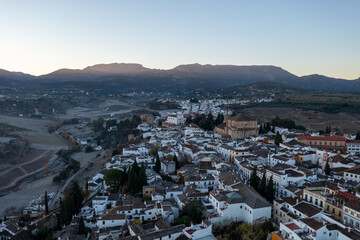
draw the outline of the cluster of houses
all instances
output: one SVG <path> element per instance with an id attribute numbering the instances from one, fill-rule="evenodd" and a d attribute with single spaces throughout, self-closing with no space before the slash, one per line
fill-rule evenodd
<path id="1" fill-rule="evenodd" d="M 257 135 L 258 122 L 244 115 L 225 118 L 223 129 L 212 131 L 205 131 L 194 124 L 184 126 L 183 116 L 176 115 L 174 119 L 170 116 L 166 116 L 166 127 L 144 123 L 138 127 L 142 134 L 142 143 L 130 145 L 122 150 L 121 154 L 113 156 L 107 163 L 105 168 L 87 182 L 91 201 L 82 208 L 78 217 L 83 217 L 86 226 L 92 229 L 97 239 L 169 239 L 173 240 L 192 239 L 216 239 L 212 234 L 212 226 L 226 225 L 232 222 L 243 222 L 254 224 L 272 221 L 277 230 L 270 235 L 271 239 L 299 239 L 332 239 L 337 240 L 360 239 L 360 201 L 359 197 L 360 173 L 359 141 L 339 136 L 321 136 L 298 130 L 294 131 L 277 127 L 275 131 L 281 133 L 283 143 L 275 144 L 275 132 Z M 120 193 L 109 193 L 105 180 L 106 172 L 112 169 L 128 169 L 135 162 L 145 165 L 148 185 L 142 187 L 142 198 Z M 199 201 L 203 206 L 203 222 L 196 225 L 173 225 L 185 206 L 193 200 Z M 269 202 L 250 185 L 250 180 L 255 171 L 259 179 L 266 178 L 267 182 L 273 180 L 275 201 Z M 156 147 L 161 164 L 161 172 L 155 172 L 156 158 L 150 152 Z M 330 168 L 330 173 L 325 174 L 326 168 Z M 180 164 L 173 161 L 175 155 Z M 163 181 L 164 174 L 168 177 Z"/>

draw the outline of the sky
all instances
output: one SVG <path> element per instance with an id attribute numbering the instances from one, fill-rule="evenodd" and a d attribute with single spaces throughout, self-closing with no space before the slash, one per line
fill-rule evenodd
<path id="1" fill-rule="evenodd" d="M 19 71 L 36 75 L 46 74 L 61 68 L 81 69 L 99 63 L 138 63 L 150 68 L 169 69 L 181 64 L 199 63 L 204 64 L 261 65 L 275 65 L 299 76 L 307 75 L 315 73 L 340 78 L 355 79 L 360 77 L 360 0 L 258 0 L 254 1 L 230 0 L 152 0 L 136 1 L 108 0 L 104 1 L 80 0 L 0 0 L 0 69 Z"/>

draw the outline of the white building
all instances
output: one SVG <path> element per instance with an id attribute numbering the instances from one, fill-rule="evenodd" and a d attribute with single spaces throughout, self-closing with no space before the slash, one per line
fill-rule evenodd
<path id="1" fill-rule="evenodd" d="M 360 140 L 353 140 L 351 141 L 347 141 L 347 151 L 351 154 L 355 155 L 360 154 Z"/>
<path id="2" fill-rule="evenodd" d="M 248 186 L 243 184 L 238 184 L 237 191 L 212 191 L 210 195 L 209 199 L 212 205 L 215 210 L 216 214 L 215 216 L 210 216 L 210 221 L 219 222 L 226 225 L 232 222 L 236 222 L 243 221 L 250 224 L 253 224 L 264 219 L 271 219 L 271 206 L 263 197 L 258 194 L 255 190 Z"/>

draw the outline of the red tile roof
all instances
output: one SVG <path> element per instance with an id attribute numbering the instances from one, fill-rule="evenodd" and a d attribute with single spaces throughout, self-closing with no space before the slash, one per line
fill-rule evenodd
<path id="1" fill-rule="evenodd" d="M 302 229 L 294 223 L 290 223 L 285 225 L 291 230 L 295 230 Z"/>
<path id="2" fill-rule="evenodd" d="M 346 192 L 338 191 L 339 195 L 341 195 L 347 197 L 349 199 L 358 199 L 356 196 Z"/>

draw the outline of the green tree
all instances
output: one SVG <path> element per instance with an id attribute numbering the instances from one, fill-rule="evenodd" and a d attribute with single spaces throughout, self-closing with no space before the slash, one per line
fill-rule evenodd
<path id="1" fill-rule="evenodd" d="M 257 166 L 255 166 L 251 174 L 250 179 L 250 184 L 254 189 L 258 190 L 259 185 L 260 181 L 260 179 L 257 175 Z"/>
<path id="2" fill-rule="evenodd" d="M 192 123 L 192 119 L 193 118 L 189 117 L 187 119 L 186 117 L 185 125 L 190 125 Z"/>
<path id="3" fill-rule="evenodd" d="M 263 130 L 263 126 L 261 123 L 259 129 L 259 134 L 261 134 L 265 133 L 264 128 Z"/>
<path id="4" fill-rule="evenodd" d="M 356 136 L 355 140 L 356 138 L 356 140 L 360 140 L 360 130 L 358 130 Z"/>
<path id="5" fill-rule="evenodd" d="M 324 168 L 324 172 L 326 175 L 330 175 L 331 173 L 330 165 L 329 164 L 329 159 L 328 161 L 327 159 L 326 164 Z"/>
<path id="6" fill-rule="evenodd" d="M 218 113 L 217 118 L 215 120 L 215 126 L 216 126 L 224 122 L 224 115 L 220 113 Z"/>
<path id="7" fill-rule="evenodd" d="M 279 145 L 279 144 L 283 142 L 282 138 L 279 132 L 277 131 L 275 139 L 275 143 L 278 147 Z"/>
<path id="8" fill-rule="evenodd" d="M 174 154 L 173 159 L 173 160 L 175 163 L 176 170 L 180 168 L 179 162 L 177 157 L 176 154 Z"/>
<path id="9" fill-rule="evenodd" d="M 86 229 L 83 217 L 81 215 L 81 217 L 79 221 L 78 230 L 78 234 L 83 235 L 84 233 L 85 235 L 87 231 L 86 230 Z"/>
<path id="10" fill-rule="evenodd" d="M 266 187 L 265 196 L 268 201 L 272 202 L 274 198 L 274 188 L 273 177 L 271 176 L 269 181 Z"/>
<path id="11" fill-rule="evenodd" d="M 150 155 L 153 156 L 157 156 L 158 154 L 159 146 L 158 145 L 154 145 L 149 152 Z"/>
<path id="12" fill-rule="evenodd" d="M 92 129 L 94 132 L 98 132 L 103 130 L 104 128 L 104 119 L 102 117 L 98 118 L 99 119 L 93 121 L 92 124 Z"/>
<path id="13" fill-rule="evenodd" d="M 104 178 L 106 185 L 110 186 L 114 191 L 115 192 L 117 192 L 122 184 L 124 183 L 123 181 L 123 177 L 124 173 L 122 170 L 116 169 L 112 169 L 108 171 L 107 171 L 104 177 Z"/>
<path id="14" fill-rule="evenodd" d="M 128 175 L 128 191 L 133 194 L 137 191 L 137 180 L 136 182 L 137 177 L 135 171 L 134 173 L 133 169 L 130 169 Z"/>
<path id="15" fill-rule="evenodd" d="M 265 196 L 266 187 L 267 183 L 266 182 L 266 178 L 265 173 L 264 173 L 259 185 L 258 192 L 263 196 Z"/>
<path id="16" fill-rule="evenodd" d="M 45 211 L 47 215 L 49 212 L 48 202 L 48 198 L 47 191 L 45 191 Z"/>
<path id="17" fill-rule="evenodd" d="M 138 182 L 138 190 L 141 190 L 142 188 L 142 187 L 147 185 L 147 180 L 146 171 L 144 163 L 142 163 L 140 168 L 140 172 L 137 180 Z"/>
<path id="18" fill-rule="evenodd" d="M 133 172 L 134 172 L 138 175 L 139 175 L 140 169 L 140 168 L 136 160 L 135 160 L 133 164 L 132 163 L 132 168 Z"/>
<path id="19" fill-rule="evenodd" d="M 200 200 L 194 200 L 186 203 L 180 215 L 180 217 L 189 216 L 194 225 L 195 224 L 198 224 L 202 222 L 203 216 L 204 206 Z"/>
<path id="20" fill-rule="evenodd" d="M 156 155 L 155 170 L 158 174 L 159 173 L 161 169 L 161 164 L 160 160 L 159 155 Z"/>
<path id="21" fill-rule="evenodd" d="M 77 182 L 78 181 L 74 181 L 71 190 L 70 195 L 73 196 L 74 200 L 75 214 L 77 214 L 79 213 L 81 208 L 83 204 L 84 196 L 83 198 L 83 193 L 80 187 Z"/>

